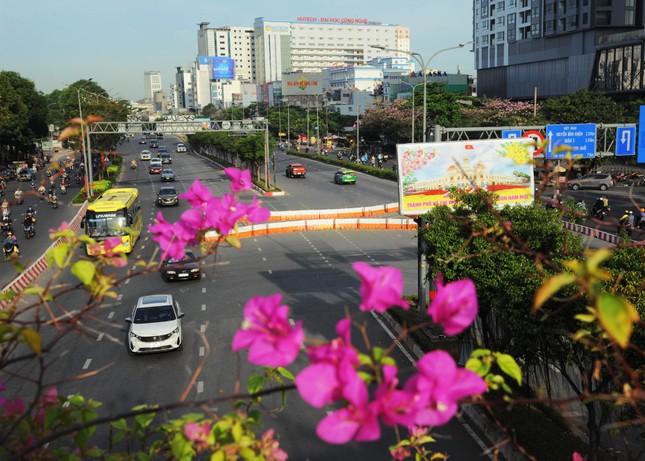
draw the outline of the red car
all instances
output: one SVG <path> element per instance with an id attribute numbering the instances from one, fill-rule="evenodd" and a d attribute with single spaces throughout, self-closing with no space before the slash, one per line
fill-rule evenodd
<path id="1" fill-rule="evenodd" d="M 149 173 L 152 174 L 161 174 L 163 170 L 163 166 L 161 160 L 155 159 L 157 161 L 151 161 L 150 165 L 149 166 Z"/>
<path id="2" fill-rule="evenodd" d="M 298 163 L 294 163 L 287 166 L 286 172 L 286 176 L 289 177 L 300 177 L 304 178 L 306 175 L 307 171 L 305 166 L 303 165 Z"/>

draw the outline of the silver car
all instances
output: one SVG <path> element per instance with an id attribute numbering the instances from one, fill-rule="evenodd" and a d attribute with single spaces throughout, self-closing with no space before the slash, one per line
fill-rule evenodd
<path id="1" fill-rule="evenodd" d="M 124 319 L 129 325 L 127 337 L 127 346 L 129 354 L 134 354 L 183 349 L 183 342 L 181 320 L 184 316 L 178 304 L 170 294 L 157 294 L 140 297 L 132 312 L 131 316 Z"/>
<path id="2" fill-rule="evenodd" d="M 602 173 L 587 174 L 581 178 L 568 180 L 567 186 L 573 190 L 577 190 L 585 188 L 590 189 L 597 189 L 604 191 L 615 185 L 612 177 L 610 174 Z"/>

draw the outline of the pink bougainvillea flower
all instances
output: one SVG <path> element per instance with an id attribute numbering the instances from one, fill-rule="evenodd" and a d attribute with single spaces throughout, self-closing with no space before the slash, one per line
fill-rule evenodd
<path id="1" fill-rule="evenodd" d="M 194 422 L 187 422 L 184 426 L 184 433 L 186 437 L 190 440 L 194 442 L 202 443 L 206 443 L 211 430 L 211 425 L 208 421 L 201 424 Z"/>
<path id="2" fill-rule="evenodd" d="M 23 414 L 25 410 L 25 405 L 21 398 L 17 397 L 13 400 L 5 400 L 4 411 L 5 415 L 10 416 L 19 416 Z"/>
<path id="3" fill-rule="evenodd" d="M 179 220 L 173 226 L 173 230 L 176 237 L 192 245 L 196 244 L 196 236 L 204 227 L 205 222 L 203 212 L 193 208 L 183 212 Z"/>
<path id="4" fill-rule="evenodd" d="M 587 457 L 583 457 L 580 453 L 576 452 L 574 452 L 572 456 L 572 461 L 586 461 L 587 459 Z"/>
<path id="5" fill-rule="evenodd" d="M 270 215 L 270 211 L 268 209 L 260 207 L 261 201 L 254 195 L 252 202 L 247 206 L 246 213 L 248 221 L 252 223 L 260 223 L 265 221 L 269 219 Z"/>
<path id="6" fill-rule="evenodd" d="M 373 267 L 366 263 L 360 262 L 356 262 L 352 266 L 362 280 L 362 284 L 360 288 L 360 292 L 362 299 L 359 309 L 363 311 L 375 310 L 378 312 L 384 312 L 391 307 L 397 306 L 405 309 L 409 309 L 409 304 L 403 298 L 403 277 L 399 269 L 392 267 Z"/>
<path id="7" fill-rule="evenodd" d="M 279 442 L 274 439 L 274 429 L 269 429 L 263 433 L 259 441 L 259 447 L 258 451 L 264 461 L 286 461 L 288 458 L 288 454 L 279 447 Z"/>
<path id="8" fill-rule="evenodd" d="M 483 393 L 487 388 L 485 381 L 475 373 L 465 369 L 459 369 L 450 355 L 446 351 L 438 350 L 426 354 L 416 364 L 419 373 L 408 380 L 404 386 L 404 390 L 418 394 L 419 404 L 417 411 L 416 424 L 435 426 L 442 425 L 449 421 L 458 410 L 458 400 L 467 396 Z"/>
<path id="9" fill-rule="evenodd" d="M 317 408 L 321 408 L 325 405 L 353 395 L 361 380 L 355 368 L 360 364 L 356 350 L 351 346 L 350 337 L 351 319 L 343 319 L 337 323 L 336 330 L 339 336 L 327 344 L 311 347 L 307 351 L 311 364 L 300 372 L 296 377 L 295 383 L 299 393 L 305 402 Z"/>
<path id="10" fill-rule="evenodd" d="M 376 402 L 368 402 L 368 393 L 366 385 L 362 380 L 361 385 L 357 387 L 356 391 L 348 399 L 348 405 L 328 415 L 319 422 L 316 431 L 318 436 L 323 440 L 329 443 L 336 444 L 343 444 L 352 440 L 359 441 L 369 441 L 378 440 L 381 434 L 380 427 L 378 420 L 378 408 Z"/>
<path id="11" fill-rule="evenodd" d="M 443 285 L 443 281 L 440 274 L 437 281 L 437 290 L 428 310 L 433 322 L 441 325 L 447 335 L 455 335 L 460 333 L 470 325 L 474 320 L 478 311 L 478 304 L 475 286 L 471 279 L 460 280 Z"/>
<path id="12" fill-rule="evenodd" d="M 242 191 L 250 190 L 252 187 L 252 181 L 250 171 L 247 169 L 243 170 L 233 167 L 223 169 L 225 173 L 231 180 L 230 189 L 233 193 L 236 193 Z"/>
<path id="13" fill-rule="evenodd" d="M 160 211 L 155 219 L 155 223 L 149 226 L 149 230 L 153 236 L 152 240 L 158 242 L 161 249 L 162 259 L 172 258 L 178 260 L 182 258 L 185 254 L 186 241 L 179 239 L 175 234 L 175 226 L 164 219 Z"/>
<path id="14" fill-rule="evenodd" d="M 234 351 L 249 349 L 248 359 L 251 363 L 262 366 L 275 367 L 287 366 L 293 362 L 297 356 L 304 340 L 304 333 L 301 320 L 293 326 L 289 323 L 287 306 L 282 304 L 282 294 L 275 294 L 267 297 L 255 296 L 248 301 L 244 309 L 244 324 L 242 329 L 237 331 L 234 337 L 232 347 Z"/>
<path id="15" fill-rule="evenodd" d="M 398 388 L 397 367 L 390 365 L 384 365 L 382 369 L 383 377 L 383 382 L 380 384 L 375 393 L 375 400 L 379 406 L 379 412 L 384 423 L 390 426 L 401 425 L 410 426 L 414 424 L 416 417 L 416 409 L 419 403 L 418 395 Z"/>
<path id="16" fill-rule="evenodd" d="M 196 179 L 188 190 L 184 193 L 178 196 L 181 198 L 185 198 L 189 203 L 193 207 L 199 209 L 205 209 L 208 203 L 212 198 L 213 196 L 210 190 L 206 187 L 197 179 Z"/>
<path id="17" fill-rule="evenodd" d="M 220 234 L 226 236 L 232 231 L 239 220 L 243 218 L 246 214 L 247 205 L 238 201 L 237 197 L 231 194 L 226 194 L 220 198 L 214 198 L 209 204 L 206 211 L 206 223 L 208 227 L 216 229 Z"/>

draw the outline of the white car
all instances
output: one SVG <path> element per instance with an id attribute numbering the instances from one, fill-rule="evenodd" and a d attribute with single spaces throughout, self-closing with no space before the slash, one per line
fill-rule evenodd
<path id="1" fill-rule="evenodd" d="M 183 349 L 183 342 L 181 320 L 184 316 L 178 304 L 170 294 L 157 294 L 140 297 L 130 316 L 124 320 L 129 324 L 127 339 L 128 354 L 134 354 Z"/>
<path id="2" fill-rule="evenodd" d="M 151 160 L 151 152 L 148 150 L 144 150 L 140 152 L 140 159 L 141 161 L 146 160 Z"/>
<path id="3" fill-rule="evenodd" d="M 176 147 L 176 152 L 180 153 L 181 152 L 187 152 L 187 150 L 186 145 L 182 143 L 178 143 Z"/>

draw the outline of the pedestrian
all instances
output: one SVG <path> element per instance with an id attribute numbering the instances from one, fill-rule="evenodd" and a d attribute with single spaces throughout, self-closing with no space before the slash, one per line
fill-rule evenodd
<path id="1" fill-rule="evenodd" d="M 376 163 L 376 159 L 374 155 L 372 155 L 370 159 L 370 163 L 371 167 L 375 167 Z"/>

